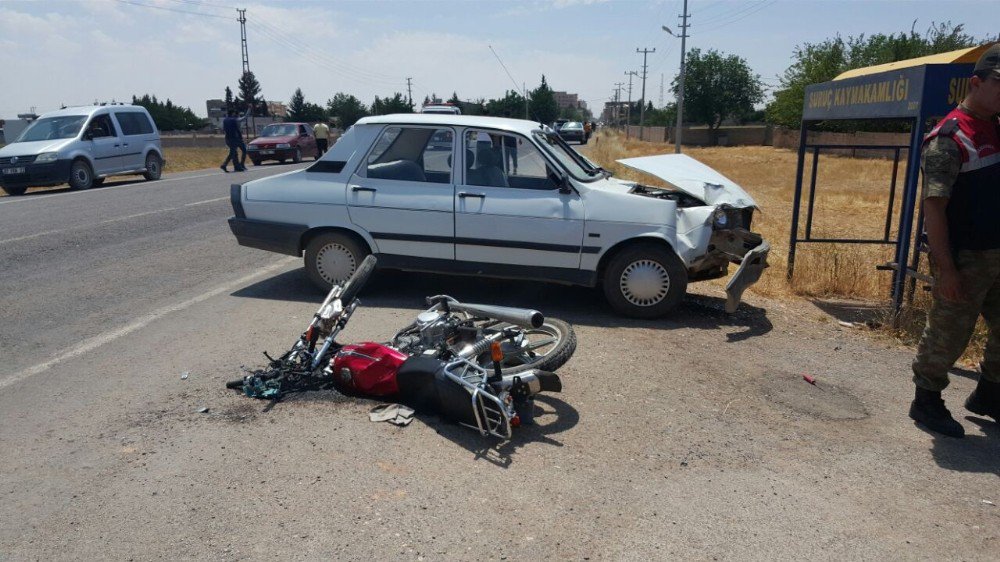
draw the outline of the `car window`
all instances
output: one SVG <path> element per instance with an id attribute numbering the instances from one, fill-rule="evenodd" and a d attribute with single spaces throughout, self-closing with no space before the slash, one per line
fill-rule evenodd
<path id="1" fill-rule="evenodd" d="M 491 187 L 506 187 L 536 189 L 552 189 L 557 187 L 552 179 L 553 173 L 547 162 L 535 145 L 523 136 L 514 134 L 472 130 L 467 133 L 465 138 L 466 160 L 466 184 Z"/>
<path id="2" fill-rule="evenodd" d="M 290 136 L 295 134 L 295 125 L 287 124 L 272 124 L 267 126 L 262 130 L 261 135 L 263 137 L 267 137 Z"/>
<path id="3" fill-rule="evenodd" d="M 382 132 L 370 151 L 366 162 L 365 175 L 369 178 L 440 183 L 451 183 L 453 132 L 449 129 L 438 129 L 423 127 L 387 127 Z"/>
<path id="4" fill-rule="evenodd" d="M 97 115 L 93 117 L 87 127 L 87 131 L 91 138 L 113 137 L 117 135 L 116 129 L 113 124 L 109 115 Z"/>
<path id="5" fill-rule="evenodd" d="M 39 119 L 26 128 L 14 142 L 27 142 L 73 138 L 77 136 L 87 117 L 80 115 L 69 115 Z"/>
<path id="6" fill-rule="evenodd" d="M 115 112 L 115 116 L 121 128 L 124 135 L 132 135 L 149 134 L 153 132 L 151 124 L 145 114 L 139 112 L 131 111 L 129 112 Z"/>
<path id="7" fill-rule="evenodd" d="M 305 128 L 303 125 L 299 125 L 298 128 L 300 137 L 302 135 L 307 135 L 307 133 Z"/>

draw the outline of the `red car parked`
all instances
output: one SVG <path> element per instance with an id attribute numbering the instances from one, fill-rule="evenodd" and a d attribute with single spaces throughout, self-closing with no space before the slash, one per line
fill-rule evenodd
<path id="1" fill-rule="evenodd" d="M 247 155 L 255 166 L 267 160 L 276 160 L 281 163 L 290 160 L 297 163 L 304 157 L 318 158 L 318 152 L 311 126 L 305 123 L 275 123 L 266 126 L 259 137 L 250 142 L 247 148 Z"/>

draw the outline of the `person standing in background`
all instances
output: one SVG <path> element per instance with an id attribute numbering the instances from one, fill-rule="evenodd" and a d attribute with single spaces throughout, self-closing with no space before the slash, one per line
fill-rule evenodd
<path id="1" fill-rule="evenodd" d="M 320 122 L 313 126 L 314 135 L 316 139 L 317 149 L 318 150 L 317 159 L 321 157 L 328 149 L 329 132 L 330 130 L 326 123 Z"/>

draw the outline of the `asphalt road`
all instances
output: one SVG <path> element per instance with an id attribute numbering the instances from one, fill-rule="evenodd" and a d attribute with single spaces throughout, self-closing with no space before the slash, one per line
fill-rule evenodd
<path id="1" fill-rule="evenodd" d="M 428 416 L 403 429 L 367 421 L 372 403 L 327 392 L 298 396 L 271 409 L 222 387 L 244 366 L 262 365 L 262 351 L 280 352 L 295 340 L 322 297 L 307 281 L 300 260 L 239 247 L 227 229 L 229 183 L 294 168 L 270 166 L 240 175 L 209 171 L 169 175 L 159 182 L 115 183 L 86 192 L 54 192 L 0 201 L 0 560 L 107 559 L 624 559 L 996 559 L 1000 544 L 1000 427 L 962 414 L 960 403 L 975 383 L 960 372 L 945 396 L 970 433 L 964 441 L 934 437 L 915 428 L 904 415 L 911 390 L 907 372 L 912 352 L 837 324 L 839 309 L 750 297 L 736 316 L 723 314 L 723 294 L 717 286 L 700 287 L 671 318 L 653 322 L 622 319 L 611 313 L 595 291 L 541 284 L 387 272 L 375 274 L 343 341 L 382 341 L 413 318 L 425 295 L 447 293 L 465 301 L 534 307 L 574 323 L 579 339 L 577 355 L 562 369 L 565 393 L 539 400 L 538 426 L 522 428 L 511 442 L 499 443 Z M 803 372 L 817 376 L 818 387 L 801 381 Z"/>

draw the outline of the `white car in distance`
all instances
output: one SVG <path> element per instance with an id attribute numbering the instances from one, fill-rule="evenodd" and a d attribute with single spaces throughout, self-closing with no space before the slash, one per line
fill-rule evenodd
<path id="1" fill-rule="evenodd" d="M 399 114 L 359 119 L 318 162 L 305 169 L 232 186 L 231 197 L 235 214 L 228 222 L 240 245 L 304 257 L 310 280 L 324 289 L 349 277 L 366 254 L 376 254 L 381 268 L 539 280 L 601 288 L 614 310 L 636 318 L 662 317 L 682 300 L 689 282 L 726 276 L 731 263 L 739 266 L 727 286 L 727 311 L 735 312 L 745 288 L 756 282 L 767 265 L 768 243 L 750 229 L 756 203 L 743 189 L 716 171 L 685 155 L 664 155 L 619 160 L 624 165 L 657 176 L 669 185 L 656 188 L 617 179 L 573 150 L 551 130 L 531 121 L 474 116 L 421 114 Z"/>

